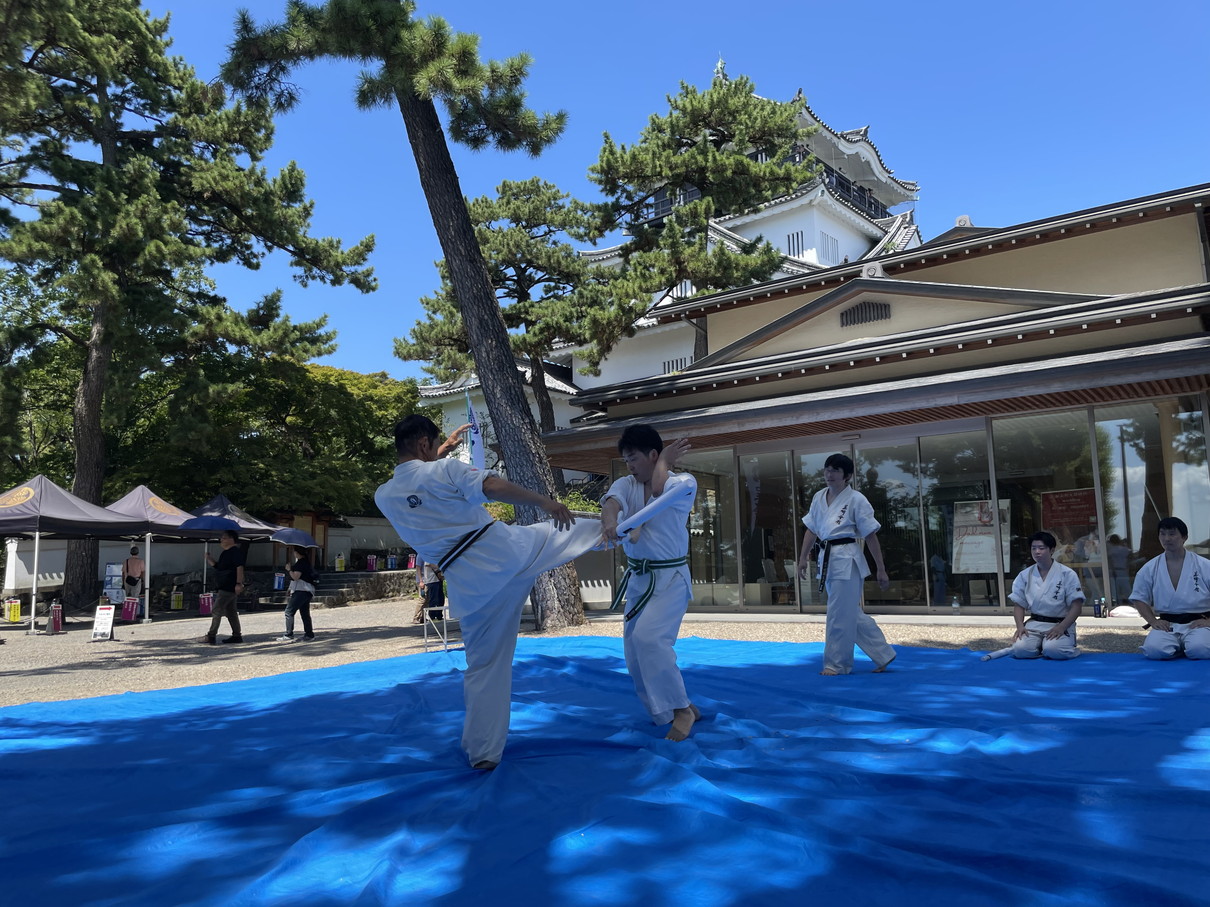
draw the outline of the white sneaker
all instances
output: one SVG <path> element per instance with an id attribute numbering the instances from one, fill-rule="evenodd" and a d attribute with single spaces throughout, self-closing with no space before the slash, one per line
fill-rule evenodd
<path id="1" fill-rule="evenodd" d="M 292 642 L 296 639 L 292 636 L 284 635 L 279 637 L 274 641 L 281 642 Z"/>

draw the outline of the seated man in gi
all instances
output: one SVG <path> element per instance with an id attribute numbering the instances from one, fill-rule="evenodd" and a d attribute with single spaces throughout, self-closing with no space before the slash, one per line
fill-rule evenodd
<path id="1" fill-rule="evenodd" d="M 1011 653 L 1014 658 L 1026 659 L 1042 657 L 1059 660 L 1074 658 L 1080 654 L 1076 639 L 1075 623 L 1081 612 L 1085 599 L 1079 580 L 1074 571 L 1052 559 L 1058 541 L 1050 532 L 1040 531 L 1029 536 L 1031 554 L 1034 564 L 1024 570 L 1016 577 L 1008 597 L 1013 602 L 1016 630 L 1014 634 Z"/>
<path id="2" fill-rule="evenodd" d="M 508 732 L 513 658 L 523 605 L 537 576 L 562 565 L 591 549 L 600 539 L 596 520 L 576 523 L 565 504 L 505 480 L 492 470 L 479 470 L 445 455 L 460 443 L 461 429 L 439 446 L 439 428 L 425 416 L 410 415 L 395 426 L 395 441 L 399 462 L 391 479 L 376 490 L 375 502 L 400 535 L 425 561 L 437 564 L 447 583 L 452 617 L 460 620 L 467 666 L 463 681 L 466 710 L 462 746 L 473 768 L 490 772 L 501 760 Z M 492 500 L 542 509 L 554 520 L 525 526 L 496 523 L 483 505 Z"/>
<path id="3" fill-rule="evenodd" d="M 1183 654 L 1192 659 L 1210 659 L 1210 560 L 1185 550 L 1189 527 L 1179 518 L 1167 517 L 1158 522 L 1158 536 L 1163 553 L 1144 564 L 1136 576 L 1130 601 L 1152 628 L 1142 647 L 1144 655 L 1149 659 L 1167 660 Z"/>
<path id="4" fill-rule="evenodd" d="M 688 698 L 673 647 L 691 596 L 687 520 L 696 498 L 696 481 L 691 475 L 670 471 L 691 445 L 683 438 L 665 447 L 658 432 L 648 424 L 626 427 L 617 446 L 630 474 L 615 481 L 602 500 L 601 535 L 609 545 L 621 541 L 629 563 L 614 599 L 615 608 L 626 598 L 624 629 L 624 656 L 638 696 L 657 725 L 672 723 L 665 739 L 685 741 L 700 713 Z"/>

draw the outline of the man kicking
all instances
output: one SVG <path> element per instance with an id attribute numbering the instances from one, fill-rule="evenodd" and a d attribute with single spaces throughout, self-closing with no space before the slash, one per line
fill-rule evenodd
<path id="1" fill-rule="evenodd" d="M 624 648 L 625 660 L 639 697 L 656 724 L 672 723 L 665 739 L 684 741 L 701 714 L 688 698 L 673 648 L 691 596 L 687 554 L 689 539 L 686 522 L 693 507 L 697 485 L 692 475 L 670 471 L 691 445 L 683 438 L 665 447 L 657 430 L 645 424 L 625 428 L 617 447 L 630 473 L 614 482 L 602 500 L 601 536 L 608 544 L 620 541 L 627 556 L 627 568 L 615 596 L 614 607 L 618 607 L 625 596 Z"/>
<path id="2" fill-rule="evenodd" d="M 596 521 L 576 522 L 564 504 L 503 479 L 494 470 L 479 470 L 445 455 L 459 443 L 463 428 L 439 445 L 439 428 L 425 416 L 411 415 L 395 427 L 395 441 L 399 462 L 391 479 L 376 490 L 375 502 L 405 541 L 426 561 L 437 565 L 447 581 L 450 614 L 460 621 L 467 665 L 463 680 L 466 711 L 462 745 L 473 768 L 490 772 L 500 763 L 508 732 L 513 658 L 523 605 L 537 576 L 583 555 L 600 540 Z M 551 516 L 553 521 L 524 526 L 497 523 L 483 506 L 489 500 L 539 508 Z"/>

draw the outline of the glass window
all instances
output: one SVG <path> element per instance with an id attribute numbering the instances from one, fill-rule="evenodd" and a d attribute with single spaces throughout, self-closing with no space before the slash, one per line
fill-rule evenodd
<path id="1" fill-rule="evenodd" d="M 839 452 L 851 456 L 851 449 L 847 447 L 843 448 L 810 453 L 796 452 L 798 474 L 797 491 L 798 508 L 795 518 L 796 557 L 801 548 L 804 530 L 801 518 L 808 513 L 813 495 L 824 488 L 823 475 L 824 463 L 829 455 Z M 804 611 L 820 611 L 826 609 L 826 595 L 819 592 L 813 562 L 810 578 L 798 582 L 800 609 Z"/>
<path id="2" fill-rule="evenodd" d="M 740 604 L 740 589 L 739 548 L 736 536 L 735 457 L 731 448 L 702 451 L 693 451 L 681 458 L 679 468 L 694 475 L 698 485 L 697 499 L 689 520 L 690 542 L 690 568 L 694 598 L 692 605 L 694 609 L 726 608 L 735 610 Z"/>
<path id="3" fill-rule="evenodd" d="M 775 606 L 796 607 L 794 591 L 797 534 L 794 525 L 793 491 L 789 452 L 740 455 L 739 507 L 744 603 L 747 608 L 767 608 Z"/>
<path id="4" fill-rule="evenodd" d="M 993 421 L 993 435 L 997 484 L 1011 532 L 1007 547 L 1009 580 L 1032 562 L 1028 550 L 1027 536 L 1042 529 L 1055 535 L 1058 544 L 1054 559 L 1071 567 L 1080 577 L 1088 602 L 1103 596 L 1101 538 L 1091 452 L 1088 410 L 1029 415 Z M 1106 458 L 1099 471 L 1105 475 L 1110 462 Z M 1100 456 L 1108 458 L 1106 447 L 1099 445 Z"/>
<path id="5" fill-rule="evenodd" d="M 998 571 L 994 556 L 987 558 L 986 551 L 994 551 L 994 525 L 986 520 L 991 500 L 986 431 L 977 430 L 920 438 L 920 469 L 925 531 L 925 548 L 930 604 L 935 607 L 952 606 L 956 601 L 959 607 L 999 604 Z M 999 508 L 1002 517 L 1007 515 L 1008 501 Z M 1002 536 L 1009 538 L 1008 527 L 1002 525 Z"/>
<path id="6" fill-rule="evenodd" d="M 885 446 L 858 448 L 853 486 L 868 498 L 881 527 L 878 538 L 891 584 L 885 593 L 874 581 L 867 582 L 864 590 L 866 603 L 920 605 L 926 603 L 920 511 L 920 482 L 918 470 L 916 441 Z"/>
<path id="7" fill-rule="evenodd" d="M 1186 547 L 1204 556 L 1210 556 L 1210 479 L 1207 464 L 1203 414 L 1199 397 L 1189 396 L 1171 399 L 1095 407 L 1098 460 L 1103 488 L 1107 569 L 1111 578 L 1105 593 L 1116 603 L 1127 602 L 1138 566 L 1160 553 L 1156 525 L 1161 518 L 1173 515 L 1185 521 L 1191 531 Z"/>

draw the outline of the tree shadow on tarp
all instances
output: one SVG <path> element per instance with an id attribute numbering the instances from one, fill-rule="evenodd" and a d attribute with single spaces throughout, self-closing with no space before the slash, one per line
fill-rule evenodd
<path id="1" fill-rule="evenodd" d="M 681 640 L 677 648 L 691 694 L 706 716 L 688 743 L 672 744 L 643 715 L 623 665 L 619 639 L 521 639 L 515 674 L 512 734 L 503 765 L 488 776 L 468 771 L 460 754 L 462 653 L 435 653 L 205 687 L 0 709 L 0 756 L 11 792 L 3 834 L 7 892 L 15 902 L 93 904 L 537 904 L 766 904 L 784 896 L 874 904 L 904 897 L 965 904 L 1197 904 L 1209 866 L 1200 844 L 1210 782 L 1206 665 L 1182 661 L 1157 665 L 1135 656 L 1089 655 L 1072 662 L 980 661 L 974 652 L 903 648 L 891 671 L 877 676 L 860 656 L 853 676 L 819 677 L 820 645 Z"/>

